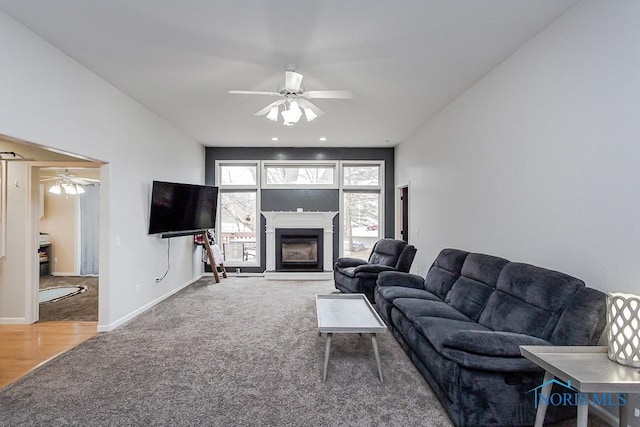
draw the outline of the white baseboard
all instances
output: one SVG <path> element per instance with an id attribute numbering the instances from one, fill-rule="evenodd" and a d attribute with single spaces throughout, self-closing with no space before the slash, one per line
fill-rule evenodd
<path id="1" fill-rule="evenodd" d="M 313 272 L 298 272 L 294 271 L 288 272 L 266 271 L 265 270 L 264 275 L 265 279 L 270 280 L 294 280 L 298 281 L 309 280 L 329 280 L 333 279 L 333 271 Z"/>
<path id="2" fill-rule="evenodd" d="M 28 322 L 26 318 L 27 317 L 0 317 L 0 324 L 7 325 L 26 325 L 34 323 L 32 322 Z"/>
<path id="3" fill-rule="evenodd" d="M 242 272 L 239 274 L 236 273 L 231 271 L 227 271 L 227 276 L 230 277 L 264 277 L 264 273 L 254 273 Z M 212 273 L 207 273 L 209 272 L 202 274 L 202 277 L 214 277 Z M 222 277 L 220 272 L 218 276 Z"/>
<path id="4" fill-rule="evenodd" d="M 199 276 L 182 285 L 153 300 L 130 313 L 111 323 L 106 325 L 98 324 L 97 332 L 107 332 L 111 331 L 133 319 L 159 303 L 192 284 L 201 278 L 203 276 Z"/>

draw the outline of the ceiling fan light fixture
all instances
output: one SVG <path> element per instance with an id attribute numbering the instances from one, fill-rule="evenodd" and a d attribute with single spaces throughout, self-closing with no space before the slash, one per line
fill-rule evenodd
<path id="1" fill-rule="evenodd" d="M 50 187 L 49 192 L 49 193 L 58 195 L 62 193 L 62 191 L 60 183 L 59 182 Z"/>
<path id="2" fill-rule="evenodd" d="M 301 117 L 302 113 L 296 101 L 292 101 L 289 106 L 289 109 L 284 110 L 281 112 L 284 122 L 283 124 L 286 126 L 292 126 L 299 121 L 300 117 Z"/>
<path id="3" fill-rule="evenodd" d="M 66 194 L 74 195 L 78 193 L 77 192 L 76 188 L 74 188 L 74 186 L 67 184 L 63 184 L 63 187 Z"/>
<path id="4" fill-rule="evenodd" d="M 305 108 L 304 109 L 304 113 L 306 118 L 308 122 L 310 122 L 318 117 L 319 116 L 310 109 L 312 108 L 307 107 Z"/>
<path id="5" fill-rule="evenodd" d="M 279 106 L 276 105 L 271 108 L 266 116 L 266 118 L 272 121 L 276 122 L 278 119 Z"/>
<path id="6" fill-rule="evenodd" d="M 76 190 L 77 194 L 81 194 L 85 193 L 85 190 L 81 187 L 83 186 L 77 185 L 76 186 Z"/>

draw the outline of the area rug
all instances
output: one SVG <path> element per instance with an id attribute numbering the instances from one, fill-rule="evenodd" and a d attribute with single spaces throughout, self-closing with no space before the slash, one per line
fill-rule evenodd
<path id="1" fill-rule="evenodd" d="M 55 288 L 67 288 L 78 287 L 87 289 L 84 292 L 76 294 L 70 297 L 59 299 L 55 301 L 43 303 L 39 303 L 39 321 L 98 321 L 98 277 L 90 276 L 44 276 L 40 278 L 40 292 L 46 289 Z"/>
<path id="2" fill-rule="evenodd" d="M 55 302 L 77 295 L 86 291 L 88 287 L 80 286 L 60 286 L 58 287 L 51 287 L 39 290 L 38 300 L 40 304 L 43 304 Z"/>

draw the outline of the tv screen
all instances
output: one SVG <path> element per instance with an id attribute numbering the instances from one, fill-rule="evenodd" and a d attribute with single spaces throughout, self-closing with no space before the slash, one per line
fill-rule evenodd
<path id="1" fill-rule="evenodd" d="M 163 233 L 163 237 L 194 234 L 215 227 L 217 204 L 218 188 L 210 186 L 153 181 L 149 228 L 149 234 Z"/>

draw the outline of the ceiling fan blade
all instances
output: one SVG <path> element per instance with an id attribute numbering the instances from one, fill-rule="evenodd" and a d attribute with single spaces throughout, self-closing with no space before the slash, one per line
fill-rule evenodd
<path id="1" fill-rule="evenodd" d="M 254 114 L 256 116 L 260 116 L 268 113 L 273 107 L 278 106 L 286 102 L 285 98 L 280 100 L 276 101 L 268 105 Z"/>
<path id="2" fill-rule="evenodd" d="M 39 180 L 42 182 L 55 180 L 59 180 L 61 178 L 57 177 L 44 177 Z"/>
<path id="3" fill-rule="evenodd" d="M 258 91 L 253 91 L 235 90 L 231 90 L 227 92 L 230 94 L 251 95 L 261 95 L 276 96 L 280 96 L 280 94 L 276 92 Z"/>
<path id="4" fill-rule="evenodd" d="M 324 112 L 312 103 L 309 101 L 305 99 L 298 99 L 298 103 L 303 109 L 308 108 L 318 117 L 324 114 Z"/>
<path id="5" fill-rule="evenodd" d="M 300 89 L 303 77 L 303 75 L 299 73 L 292 71 L 285 71 L 285 86 L 286 90 L 290 92 L 297 93 Z"/>
<path id="6" fill-rule="evenodd" d="M 327 90 L 323 91 L 307 91 L 302 94 L 303 97 L 311 99 L 322 99 L 320 98 L 329 99 L 349 99 L 353 98 L 353 93 L 348 90 Z"/>
<path id="7" fill-rule="evenodd" d="M 82 185 L 89 185 L 93 183 L 99 183 L 100 181 L 96 179 L 88 178 L 75 178 L 71 180 L 77 184 Z"/>

